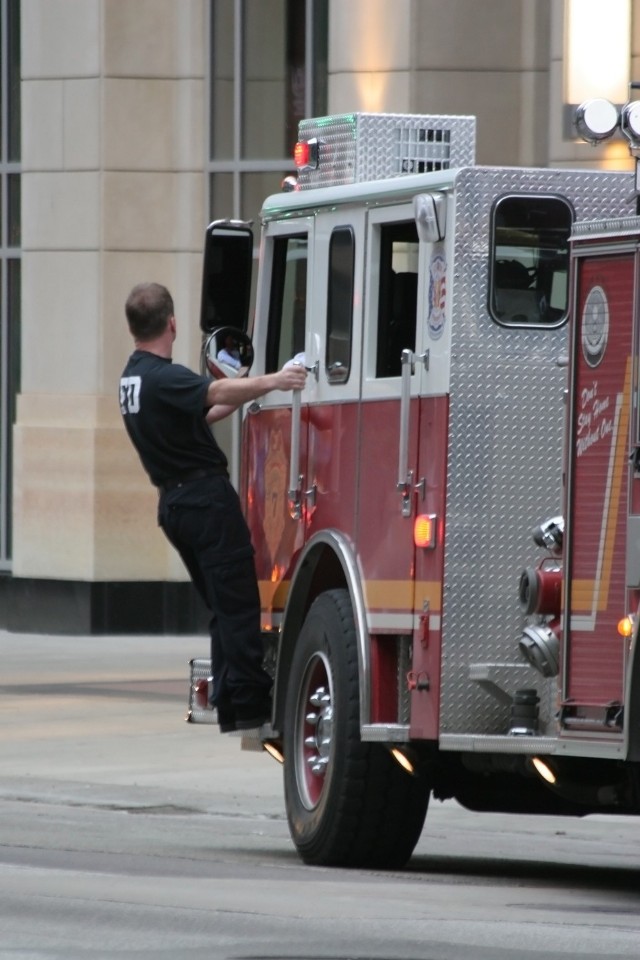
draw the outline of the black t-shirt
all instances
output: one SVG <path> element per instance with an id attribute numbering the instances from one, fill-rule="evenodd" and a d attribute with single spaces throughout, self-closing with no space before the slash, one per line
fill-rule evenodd
<path id="1" fill-rule="evenodd" d="M 210 380 L 169 359 L 141 350 L 136 350 L 129 359 L 120 381 L 120 406 L 127 431 L 153 484 L 160 486 L 169 479 L 184 476 L 199 469 L 223 470 L 227 468 L 227 459 L 217 444 L 205 419 L 206 409 L 206 395 Z"/>

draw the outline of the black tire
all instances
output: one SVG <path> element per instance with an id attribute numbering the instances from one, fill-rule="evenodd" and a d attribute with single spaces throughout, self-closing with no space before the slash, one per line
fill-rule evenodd
<path id="1" fill-rule="evenodd" d="M 356 632 L 348 591 L 337 588 L 319 595 L 309 610 L 298 639 L 289 676 L 284 729 L 284 778 L 286 807 L 291 836 L 302 859 L 309 864 L 359 867 L 400 868 L 408 861 L 421 834 L 429 799 L 430 788 L 423 777 L 413 777 L 402 770 L 384 746 L 360 741 L 358 660 Z"/>

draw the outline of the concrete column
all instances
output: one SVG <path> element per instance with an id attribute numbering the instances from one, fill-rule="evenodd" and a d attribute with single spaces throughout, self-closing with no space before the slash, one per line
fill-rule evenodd
<path id="1" fill-rule="evenodd" d="M 166 283 L 174 295 L 179 327 L 176 360 L 197 366 L 199 343 L 198 316 L 205 213 L 204 172 L 206 13 L 205 0 L 22 0 L 23 255 L 22 376 L 15 431 L 14 578 L 44 578 L 75 581 L 184 580 L 185 571 L 155 525 L 155 495 L 123 430 L 117 399 L 118 378 L 132 348 L 122 307 L 129 289 L 141 279 Z"/>
<path id="2" fill-rule="evenodd" d="M 349 0 L 348 4 L 341 0 L 330 0 L 328 49 L 329 53 L 328 104 L 330 113 L 359 111 L 411 113 L 412 23 L 412 0 Z"/>

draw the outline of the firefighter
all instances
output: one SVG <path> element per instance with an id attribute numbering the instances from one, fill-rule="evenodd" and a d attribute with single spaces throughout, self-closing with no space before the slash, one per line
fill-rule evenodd
<path id="1" fill-rule="evenodd" d="M 211 613 L 210 625 L 214 704 L 222 732 L 253 729 L 271 720 L 270 678 L 261 665 L 263 652 L 260 629 L 260 602 L 251 541 L 237 495 L 229 479 L 226 458 L 208 427 L 242 406 L 274 390 L 302 389 L 307 373 L 301 365 L 289 366 L 278 372 L 250 378 L 212 380 L 171 361 L 176 332 L 173 297 L 165 287 L 153 282 L 135 285 L 126 302 L 125 311 L 135 348 L 127 363 L 120 381 L 120 404 L 126 430 L 152 483 L 159 491 L 158 522 L 167 537 L 179 553 L 196 588 Z"/>

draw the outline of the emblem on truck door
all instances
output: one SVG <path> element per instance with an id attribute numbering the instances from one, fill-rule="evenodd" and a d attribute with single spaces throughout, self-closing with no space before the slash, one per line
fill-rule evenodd
<path id="1" fill-rule="evenodd" d="M 283 437 L 281 429 L 275 429 L 270 433 L 268 452 L 265 463 L 264 472 L 264 534 L 269 550 L 272 562 L 274 562 L 285 529 L 286 509 L 287 473 L 288 465 L 284 449 Z"/>
<path id="2" fill-rule="evenodd" d="M 585 300 L 582 316 L 582 346 L 584 358 L 590 367 L 597 367 L 603 359 L 607 346 L 609 327 L 609 310 L 607 298 L 605 292 L 601 286 L 593 286 Z"/>
<path id="3" fill-rule="evenodd" d="M 439 339 L 443 333 L 445 321 L 446 287 L 446 262 L 442 253 L 434 252 L 431 259 L 430 268 L 428 303 L 428 328 L 430 339 Z"/>

